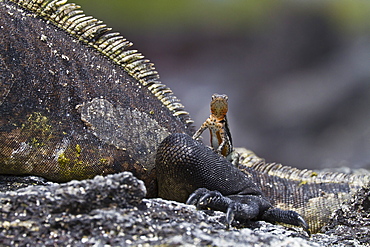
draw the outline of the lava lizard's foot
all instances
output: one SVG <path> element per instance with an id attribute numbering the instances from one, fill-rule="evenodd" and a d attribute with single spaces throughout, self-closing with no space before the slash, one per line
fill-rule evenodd
<path id="1" fill-rule="evenodd" d="M 158 182 L 159 196 L 163 198 L 183 202 L 187 202 L 198 206 L 198 208 L 207 207 L 227 213 L 227 221 L 230 224 L 234 218 L 240 220 L 265 220 L 271 222 L 277 222 L 300 226 L 307 230 L 308 226 L 304 219 L 297 213 L 293 211 L 286 211 L 273 207 L 260 190 L 247 176 L 224 158 L 194 139 L 187 135 L 177 133 L 166 137 L 160 145 L 157 151 L 156 164 Z"/>

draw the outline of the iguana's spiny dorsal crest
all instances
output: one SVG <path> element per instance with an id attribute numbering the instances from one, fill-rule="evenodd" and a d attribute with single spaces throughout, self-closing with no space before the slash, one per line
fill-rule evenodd
<path id="1" fill-rule="evenodd" d="M 37 14 L 37 16 L 51 22 L 60 28 L 73 36 L 82 42 L 94 48 L 98 51 L 123 68 L 126 72 L 151 91 L 161 102 L 169 108 L 175 116 L 183 116 L 187 125 L 194 122 L 189 116 L 188 112 L 184 111 L 184 107 L 169 88 L 160 82 L 158 73 L 155 69 L 153 64 L 140 53 L 137 50 L 129 49 L 133 44 L 120 35 L 120 33 L 110 31 L 113 30 L 101 21 L 91 16 L 86 16 L 80 8 L 80 6 L 73 3 L 67 3 L 67 0 L 10 0 L 24 8 Z"/>
<path id="2" fill-rule="evenodd" d="M 0 64 L 2 69 L 0 80 L 0 174 L 30 174 L 42 176 L 55 181 L 90 178 L 98 174 L 106 174 L 129 170 L 146 182 L 149 196 L 156 196 L 154 157 L 157 146 L 170 133 L 179 132 L 193 134 L 192 121 L 183 106 L 168 87 L 160 82 L 158 74 L 152 63 L 136 50 L 130 49 L 131 43 L 116 32 L 112 32 L 103 22 L 84 14 L 78 5 L 66 1 L 32 0 L 0 1 Z"/>

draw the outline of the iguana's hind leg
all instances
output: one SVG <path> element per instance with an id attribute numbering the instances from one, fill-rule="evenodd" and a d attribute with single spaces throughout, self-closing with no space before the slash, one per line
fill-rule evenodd
<path id="1" fill-rule="evenodd" d="M 187 201 L 199 207 L 209 207 L 215 210 L 219 210 L 227 213 L 227 220 L 230 224 L 234 218 L 239 220 L 260 219 L 272 222 L 280 222 L 300 226 L 307 230 L 307 224 L 299 214 L 292 211 L 286 211 L 273 208 L 271 204 L 258 187 L 253 183 L 249 177 L 234 166 L 223 157 L 204 145 L 185 134 L 176 133 L 169 136 L 164 139 L 157 150 L 156 163 L 156 170 L 158 182 L 159 196 L 163 198 L 183 202 Z"/>

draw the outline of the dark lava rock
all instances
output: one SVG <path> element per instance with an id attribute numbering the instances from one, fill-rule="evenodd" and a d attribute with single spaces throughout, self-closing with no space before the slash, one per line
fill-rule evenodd
<path id="1" fill-rule="evenodd" d="M 348 242 L 337 236 L 337 232 L 331 232 L 327 234 L 316 234 L 310 237 L 298 228 L 292 229 L 260 221 L 243 223 L 236 222 L 232 227 L 227 228 L 225 222 L 225 213 L 213 211 L 197 211 L 195 207 L 176 202 L 159 199 L 145 199 L 146 189 L 142 181 L 138 180 L 129 172 L 105 176 L 98 176 L 90 180 L 77 181 L 61 184 L 51 183 L 47 185 L 38 185 L 7 192 L 0 193 L 0 245 L 22 246 L 26 245 L 33 246 L 89 246 L 94 245 L 99 246 L 108 245 L 119 246 L 136 245 L 202 246 L 206 245 L 213 246 L 318 246 L 328 245 L 342 246 Z M 361 207 L 369 207 L 368 197 L 361 201 Z M 360 240 L 353 244 L 365 243 Z M 358 197 L 363 196 L 360 191 Z M 343 215 L 343 219 L 348 216 Z"/>
<path id="2" fill-rule="evenodd" d="M 31 185 L 50 185 L 53 183 L 41 177 L 35 176 L 18 176 L 4 175 L 0 175 L 0 192 L 13 191 L 18 189 L 27 187 Z"/>
<path id="3" fill-rule="evenodd" d="M 356 193 L 353 197 L 351 201 L 347 203 L 342 205 L 340 209 L 337 210 L 335 214 L 327 228 L 325 233 L 328 235 L 333 235 L 338 236 L 338 242 L 346 243 L 348 246 L 362 244 L 366 244 L 370 245 L 370 185 L 363 188 Z"/>

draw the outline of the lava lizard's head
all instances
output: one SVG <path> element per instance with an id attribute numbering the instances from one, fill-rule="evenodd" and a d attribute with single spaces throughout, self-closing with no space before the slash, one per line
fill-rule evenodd
<path id="1" fill-rule="evenodd" d="M 213 94 L 212 96 L 212 100 L 210 104 L 211 110 L 211 114 L 218 119 L 224 119 L 228 110 L 228 96 L 224 94 Z"/>

